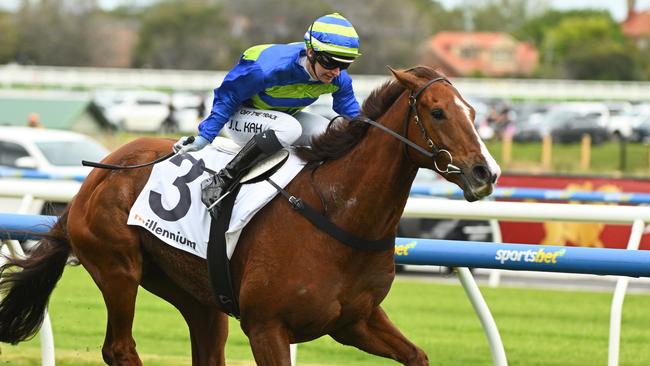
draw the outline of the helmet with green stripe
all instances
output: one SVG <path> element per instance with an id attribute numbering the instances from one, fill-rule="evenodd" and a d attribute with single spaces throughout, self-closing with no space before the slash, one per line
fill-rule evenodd
<path id="1" fill-rule="evenodd" d="M 304 40 L 307 48 L 311 48 L 317 52 L 325 52 L 335 57 L 333 58 L 342 57 L 337 61 L 350 62 L 360 56 L 359 49 L 359 37 L 352 24 L 344 17 L 337 13 L 333 13 L 321 17 L 315 20 L 304 35 Z"/>

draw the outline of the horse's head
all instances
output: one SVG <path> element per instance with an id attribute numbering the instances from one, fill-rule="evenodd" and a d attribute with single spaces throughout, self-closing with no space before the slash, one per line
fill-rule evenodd
<path id="1" fill-rule="evenodd" d="M 501 170 L 476 132 L 474 124 L 475 111 L 462 97 L 447 79 L 428 67 L 418 67 L 405 71 L 391 70 L 398 81 L 407 88 L 409 117 L 406 123 L 406 137 L 433 155 L 428 157 L 409 148 L 409 156 L 417 165 L 437 171 L 447 180 L 456 184 L 464 191 L 464 197 L 469 201 L 474 201 L 490 195 Z"/>

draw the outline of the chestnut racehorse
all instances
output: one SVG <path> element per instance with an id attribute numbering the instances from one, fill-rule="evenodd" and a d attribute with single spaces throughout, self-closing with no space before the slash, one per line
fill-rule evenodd
<path id="1" fill-rule="evenodd" d="M 126 225 L 129 210 L 148 179 L 151 168 L 127 170 L 93 170 L 60 219 L 27 259 L 13 259 L 3 268 L 5 297 L 0 304 L 0 341 L 16 343 L 36 334 L 49 298 L 70 254 L 76 256 L 102 292 L 108 315 L 102 357 L 109 365 L 141 365 L 132 334 L 136 295 L 139 285 L 173 304 L 182 314 L 190 329 L 193 365 L 225 365 L 224 346 L 227 336 L 227 317 L 219 309 L 212 294 L 205 260 L 165 244 L 140 227 Z M 363 115 L 387 128 L 389 132 L 358 119 L 334 125 L 313 141 L 313 147 L 300 149 L 301 157 L 310 163 L 285 189 L 325 214 L 334 223 L 352 235 L 369 240 L 394 238 L 418 167 L 436 170 L 445 178 L 463 189 L 466 200 L 476 200 L 490 194 L 500 170 L 474 130 L 474 110 L 448 81 L 431 68 L 421 66 L 401 71 L 391 70 L 396 78 L 374 90 L 363 105 Z M 393 249 L 374 251 L 352 249 L 316 228 L 279 195 L 257 214 L 244 230 L 231 261 L 232 278 L 241 309 L 241 327 L 248 337 L 258 365 L 290 365 L 289 344 L 309 341 L 327 334 L 339 342 L 408 365 L 428 365 L 428 357 L 392 324 L 380 305 L 390 289 L 395 274 Z M 149 162 L 170 152 L 173 140 L 144 138 L 128 143 L 109 155 L 103 163 L 128 165 Z M 418 146 L 407 147 L 396 135 L 402 135 Z M 12 267 L 21 267 L 21 271 L 5 271 Z"/>

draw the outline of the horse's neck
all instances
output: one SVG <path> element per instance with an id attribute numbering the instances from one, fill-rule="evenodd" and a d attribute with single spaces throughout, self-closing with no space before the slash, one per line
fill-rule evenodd
<path id="1" fill-rule="evenodd" d="M 339 223 L 343 223 L 356 233 L 370 239 L 382 238 L 390 234 L 394 234 L 410 191 L 417 169 L 404 155 L 402 143 L 398 140 L 377 128 L 371 127 L 362 141 L 344 157 L 332 163 L 330 178 L 327 183 L 325 195 L 333 209 L 329 212 L 332 218 Z M 406 109 L 394 108 L 389 114 L 378 120 L 399 133 Z"/>

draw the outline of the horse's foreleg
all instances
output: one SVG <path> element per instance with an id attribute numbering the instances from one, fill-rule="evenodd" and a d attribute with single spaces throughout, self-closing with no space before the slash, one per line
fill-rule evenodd
<path id="1" fill-rule="evenodd" d="M 278 324 L 270 325 L 256 324 L 251 327 L 245 327 L 242 322 L 242 327 L 249 339 L 254 357 L 257 365 L 264 366 L 291 366 L 289 342 L 288 336 L 284 327 Z"/>
<path id="2" fill-rule="evenodd" d="M 104 342 L 102 348 L 102 355 L 103 359 L 106 364 L 111 365 L 113 362 L 113 356 L 111 347 L 112 345 L 112 332 L 110 324 L 111 323 L 107 321 L 106 331 L 105 336 Z"/>
<path id="3" fill-rule="evenodd" d="M 406 338 L 395 326 L 380 307 L 376 307 L 369 318 L 356 322 L 345 328 L 339 330 L 331 334 L 334 339 L 343 344 L 354 346 L 369 353 L 393 359 L 405 365 L 414 366 L 422 366 L 429 365 L 428 359 L 425 353 Z"/>

